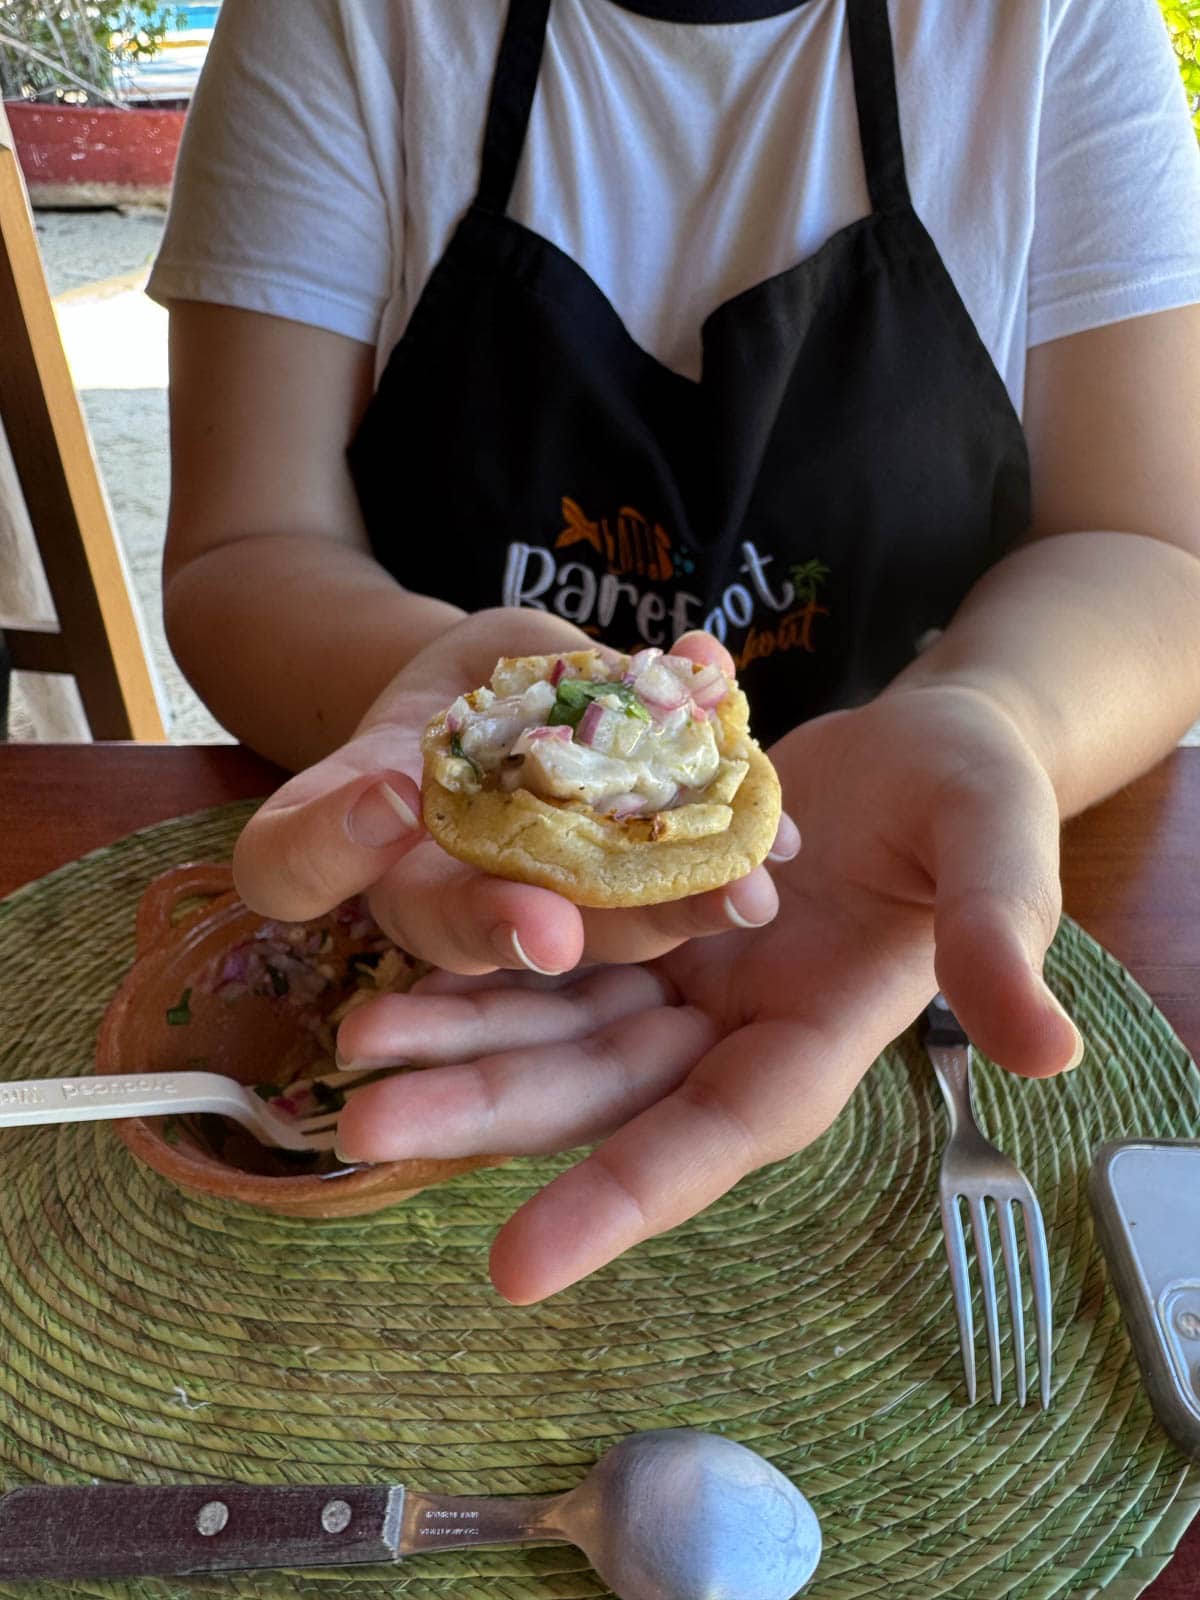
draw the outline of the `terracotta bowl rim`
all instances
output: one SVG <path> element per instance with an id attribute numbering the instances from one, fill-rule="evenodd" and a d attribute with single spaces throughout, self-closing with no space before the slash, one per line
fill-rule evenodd
<path id="1" fill-rule="evenodd" d="M 413 1159 L 375 1164 L 328 1174 L 269 1175 L 245 1172 L 200 1152 L 168 1144 L 147 1117 L 116 1119 L 114 1130 L 134 1155 L 159 1174 L 187 1188 L 261 1207 L 284 1207 L 322 1200 L 331 1206 L 397 1189 L 397 1200 L 466 1171 L 500 1163 L 505 1158 L 486 1156 L 441 1160 Z M 232 869 L 221 864 L 189 862 L 168 869 L 149 883 L 139 906 L 139 947 L 133 962 L 106 1007 L 97 1038 L 94 1069 L 99 1076 L 134 1070 L 119 1058 L 119 1036 L 137 1010 L 142 992 L 156 975 L 187 954 L 187 946 L 228 925 L 243 921 L 251 925 L 277 920 L 254 913 L 241 902 L 233 886 Z M 193 894 L 204 897 L 205 903 L 171 923 L 162 918 L 161 908 Z M 143 915 L 148 905 L 153 912 L 149 920 Z"/>

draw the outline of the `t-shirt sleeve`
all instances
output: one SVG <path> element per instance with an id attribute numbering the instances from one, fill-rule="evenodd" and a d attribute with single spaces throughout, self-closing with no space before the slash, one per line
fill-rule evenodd
<path id="1" fill-rule="evenodd" d="M 361 89 L 337 0 L 225 0 L 184 131 L 168 221 L 147 292 L 162 303 L 181 298 L 215 302 L 304 322 L 374 344 L 384 307 L 391 295 L 403 196 L 385 194 L 358 106 Z"/>
<path id="2" fill-rule="evenodd" d="M 1028 343 L 1033 345 L 1113 322 L 1200 301 L 1200 154 L 1178 67 L 1157 0 L 1061 0 L 1052 10 L 1037 164 L 1034 232 L 1030 253 Z"/>

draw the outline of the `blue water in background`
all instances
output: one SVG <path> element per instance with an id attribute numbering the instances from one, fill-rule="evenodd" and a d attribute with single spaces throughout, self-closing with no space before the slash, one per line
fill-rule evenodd
<path id="1" fill-rule="evenodd" d="M 171 7 L 186 14 L 177 24 L 175 31 L 191 31 L 213 27 L 220 9 L 220 0 L 211 0 L 211 3 L 185 3 L 176 1 Z"/>

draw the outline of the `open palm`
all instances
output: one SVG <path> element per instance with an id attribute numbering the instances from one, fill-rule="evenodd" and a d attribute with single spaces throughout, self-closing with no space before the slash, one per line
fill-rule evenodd
<path id="1" fill-rule="evenodd" d="M 1077 1034 L 1040 979 L 1040 963 L 1058 920 L 1057 809 L 1048 778 L 1007 717 L 974 691 L 922 689 L 892 693 L 862 709 L 820 719 L 795 730 L 772 751 L 804 840 L 799 858 L 776 871 L 781 906 L 770 926 L 689 942 L 642 966 L 592 967 L 560 981 L 496 974 L 475 978 L 438 974 L 407 996 L 384 997 L 346 1020 L 339 1041 L 343 1057 L 358 1062 L 404 1059 L 439 1064 L 360 1092 L 342 1118 L 342 1154 L 358 1159 L 544 1152 L 598 1143 L 590 1154 L 523 1205 L 494 1242 L 492 1272 L 499 1291 L 522 1304 L 555 1292 L 637 1243 L 694 1215 L 750 1171 L 805 1147 L 829 1125 L 882 1048 L 913 1019 L 939 984 L 984 1050 L 1013 1070 L 1038 1075 L 1062 1069 L 1077 1052 Z"/>

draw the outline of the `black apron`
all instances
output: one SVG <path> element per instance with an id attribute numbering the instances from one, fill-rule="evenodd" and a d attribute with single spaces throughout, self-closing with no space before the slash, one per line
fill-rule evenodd
<path id="1" fill-rule="evenodd" d="M 872 213 L 835 233 L 813 256 L 725 302 L 703 323 L 701 381 L 678 375 L 639 347 L 590 275 L 558 247 L 506 215 L 537 83 L 551 0 L 511 0 L 487 115 L 479 191 L 426 285 L 348 454 L 375 556 L 406 587 L 474 610 L 499 605 L 540 606 L 622 649 L 668 644 L 683 630 L 704 625 L 732 650 L 764 744 L 811 715 L 869 700 L 912 658 L 923 634 L 946 623 L 967 590 L 1029 523 L 1028 463 L 1021 427 L 1003 384 L 907 192 L 886 0 L 845 0 L 858 118 Z"/>

